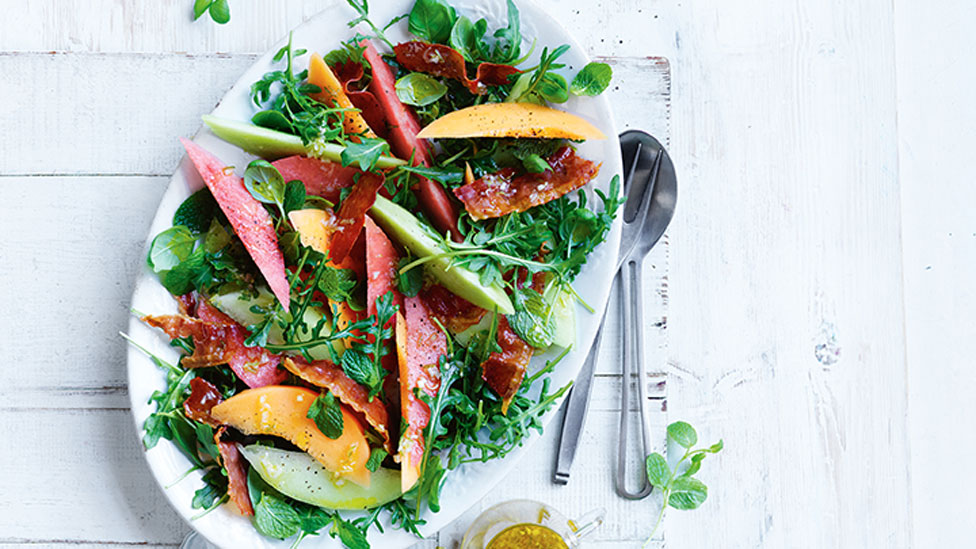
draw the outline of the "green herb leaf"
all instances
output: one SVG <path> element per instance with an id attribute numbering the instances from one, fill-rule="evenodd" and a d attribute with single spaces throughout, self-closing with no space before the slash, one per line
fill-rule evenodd
<path id="1" fill-rule="evenodd" d="M 206 472 L 202 478 L 204 486 L 196 491 L 191 502 L 191 507 L 195 509 L 208 509 L 217 501 L 223 497 L 227 492 L 228 481 L 226 476 L 223 475 L 220 467 L 213 467 Z"/>
<path id="2" fill-rule="evenodd" d="M 195 0 L 193 8 L 194 16 L 194 20 L 198 19 L 205 13 L 206 13 L 213 1 L 214 0 Z"/>
<path id="3" fill-rule="evenodd" d="M 447 184 L 456 184 L 463 181 L 464 172 L 460 169 L 435 167 L 413 166 L 402 166 L 398 170 L 422 176 L 432 180 Z"/>
<path id="4" fill-rule="evenodd" d="M 454 9 L 443 0 L 417 0 L 409 15 L 408 22 L 408 30 L 413 34 L 434 43 L 447 43 L 450 37 L 451 31 L 457 17 Z"/>
<path id="5" fill-rule="evenodd" d="M 724 447 L 724 442 L 720 439 L 718 442 L 712 445 L 705 450 L 710 453 L 715 454 L 721 451 Z"/>
<path id="6" fill-rule="evenodd" d="M 286 214 L 291 211 L 303 208 L 306 200 L 306 190 L 303 182 L 296 180 L 286 182 L 283 204 L 283 209 Z"/>
<path id="7" fill-rule="evenodd" d="M 409 105 L 422 107 L 433 103 L 445 95 L 447 91 L 447 87 L 437 79 L 429 75 L 418 72 L 412 72 L 402 77 L 396 81 L 395 87 L 396 93 L 401 102 Z"/>
<path id="8" fill-rule="evenodd" d="M 342 355 L 340 362 L 345 373 L 356 382 L 367 387 L 375 387 L 381 380 L 378 374 L 373 367 L 373 363 L 367 355 L 361 351 L 356 349 L 347 349 Z"/>
<path id="9" fill-rule="evenodd" d="M 193 251 L 196 240 L 187 227 L 181 225 L 172 227 L 158 234 L 152 241 L 148 257 L 148 263 L 155 273 L 159 273 L 170 270 L 188 258 Z"/>
<path id="10" fill-rule="evenodd" d="M 212 20 L 219 24 L 226 24 L 230 19 L 230 13 L 228 0 L 215 0 L 210 4 L 209 11 Z"/>
<path id="11" fill-rule="evenodd" d="M 583 96 L 596 96 L 603 92 L 608 86 L 612 78 L 612 69 L 608 64 L 597 62 L 590 62 L 575 76 L 570 86 L 570 90 L 574 95 Z"/>
<path id="12" fill-rule="evenodd" d="M 343 434 L 343 415 L 338 401 L 332 393 L 328 392 L 316 398 L 311 405 L 307 413 L 307 417 L 313 420 L 321 432 L 331 439 L 337 439 Z"/>
<path id="13" fill-rule="evenodd" d="M 707 455 L 705 453 L 696 454 L 691 457 L 691 462 L 688 468 L 682 474 L 682 476 L 692 476 L 700 470 L 701 464 L 704 459 Z"/>
<path id="14" fill-rule="evenodd" d="M 698 438 L 695 429 L 688 423 L 682 421 L 678 421 L 669 425 L 667 429 L 668 435 L 671 439 L 679 445 L 685 448 L 690 448 L 697 444 Z"/>
<path id="15" fill-rule="evenodd" d="M 364 138 L 360 138 L 361 143 L 348 143 L 340 154 L 341 164 L 344 166 L 349 166 L 356 162 L 362 171 L 369 171 L 373 169 L 376 163 L 381 156 L 389 151 L 389 146 L 387 142 L 382 139 L 376 138 Z"/>
<path id="16" fill-rule="evenodd" d="M 357 527 L 354 523 L 344 520 L 337 512 L 333 516 L 333 526 L 330 533 L 332 537 L 338 536 L 340 540 L 347 549 L 370 549 L 370 545 L 364 532 Z"/>
<path id="17" fill-rule="evenodd" d="M 190 195 L 178 208 L 174 214 L 173 221 L 173 226 L 180 225 L 186 227 L 194 234 L 200 234 L 208 230 L 211 221 L 218 210 L 218 206 L 209 190 L 205 188 Z"/>
<path id="18" fill-rule="evenodd" d="M 449 45 L 461 53 L 467 62 L 475 63 L 484 59 L 486 55 L 487 46 L 484 42 L 483 38 L 487 28 L 487 21 L 484 19 L 479 19 L 477 23 L 473 23 L 465 16 L 459 16 L 451 31 Z"/>
<path id="19" fill-rule="evenodd" d="M 519 57 L 521 44 L 520 23 L 520 19 L 519 12 L 513 0 L 507 0 L 507 12 L 508 26 L 498 30 L 493 34 L 496 38 L 496 42 L 493 61 L 497 63 L 507 64 L 513 62 Z"/>
<path id="20" fill-rule="evenodd" d="M 698 508 L 707 498 L 707 489 L 706 485 L 697 479 L 690 477 L 682 476 L 674 479 L 668 500 L 668 505 L 676 509 L 683 510 L 689 510 Z"/>
<path id="21" fill-rule="evenodd" d="M 302 531 L 312 535 L 333 522 L 333 514 L 319 507 L 308 505 L 301 505 L 296 510 L 300 519 L 300 527 Z"/>
<path id="22" fill-rule="evenodd" d="M 342 269 L 325 265 L 318 283 L 318 288 L 325 296 L 334 301 L 339 302 L 346 302 L 350 299 L 352 292 L 357 284 L 356 273 L 350 269 Z"/>
<path id="23" fill-rule="evenodd" d="M 206 253 L 202 247 L 193 252 L 190 256 L 170 270 L 160 274 L 160 280 L 164 287 L 173 295 L 182 295 L 196 288 L 208 286 L 212 279 L 213 271 L 207 260 Z"/>
<path id="24" fill-rule="evenodd" d="M 652 453 L 646 457 L 646 471 L 649 482 L 656 488 L 662 489 L 666 486 L 671 475 L 670 469 L 664 456 L 658 453 Z"/>
<path id="25" fill-rule="evenodd" d="M 296 133 L 293 125 L 284 114 L 276 110 L 262 110 L 253 115 L 251 120 L 255 125 L 291 134 Z"/>
<path id="26" fill-rule="evenodd" d="M 552 344 L 552 340 L 555 330 L 555 323 L 552 317 L 550 307 L 539 293 L 532 289 L 520 289 L 512 295 L 515 299 L 516 314 L 507 316 L 510 326 L 525 342 L 538 349 L 548 348 Z"/>
<path id="27" fill-rule="evenodd" d="M 526 170 L 531 173 L 542 173 L 551 169 L 551 167 L 546 160 L 537 154 L 531 154 L 522 159 L 522 163 Z"/>
<path id="28" fill-rule="evenodd" d="M 264 482 L 253 467 L 248 471 L 248 489 L 254 511 L 253 523 L 258 531 L 265 536 L 278 539 L 285 539 L 298 533 L 301 526 L 301 519 L 293 507 L 286 502 L 282 496 Z"/>
<path id="29" fill-rule="evenodd" d="M 380 467 L 382 463 L 388 455 L 387 451 L 382 448 L 372 448 L 370 456 L 365 466 L 369 471 L 374 472 Z"/>
<path id="30" fill-rule="evenodd" d="M 541 78 L 535 90 L 547 101 L 558 103 L 563 103 L 567 101 L 569 97 L 569 87 L 567 81 L 562 75 L 552 72 L 547 72 Z"/>
<path id="31" fill-rule="evenodd" d="M 411 269 L 405 272 L 400 272 L 401 269 L 414 260 L 409 257 L 404 257 L 398 262 L 397 287 L 402 294 L 407 297 L 416 297 L 423 286 L 423 269 L 419 268 Z"/>
<path id="32" fill-rule="evenodd" d="M 244 185 L 252 196 L 261 203 L 282 205 L 285 197 L 285 182 L 279 171 L 266 160 L 260 159 L 251 162 L 246 169 L 244 175 Z"/>

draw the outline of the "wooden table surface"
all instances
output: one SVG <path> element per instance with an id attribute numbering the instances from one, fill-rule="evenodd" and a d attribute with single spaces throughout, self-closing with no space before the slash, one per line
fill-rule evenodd
<path id="1" fill-rule="evenodd" d="M 967 545 L 976 478 L 966 467 L 976 445 L 976 375 L 976 222 L 969 161 L 976 142 L 976 80 L 971 76 L 976 8 L 968 2 L 741 0 L 546 0 L 541 4 L 579 39 L 590 55 L 613 63 L 617 78 L 610 92 L 619 127 L 641 127 L 667 138 L 679 174 L 678 212 L 664 242 L 650 257 L 647 299 L 656 433 L 678 418 L 696 425 L 703 440 L 725 439 L 726 449 L 702 467 L 710 498 L 698 511 L 669 513 L 656 545 L 674 548 L 739 547 L 959 547 Z M 128 409 L 123 344 L 120 337 L 151 214 L 181 153 L 175 137 L 190 134 L 239 73 L 283 33 L 337 0 L 231 0 L 232 20 L 226 27 L 189 19 L 191 0 L 0 0 L 0 304 L 0 438 L 0 547 L 176 546 L 188 530 L 149 475 Z M 573 478 L 566 488 L 550 484 L 557 429 L 550 429 L 531 455 L 481 505 L 517 497 L 539 498 L 573 515 L 603 505 L 610 516 L 589 547 L 635 547 L 649 532 L 659 501 L 628 502 L 614 496 L 611 483 L 620 384 L 613 322 Z M 452 546 L 477 512 L 476 508 L 421 547 Z"/>

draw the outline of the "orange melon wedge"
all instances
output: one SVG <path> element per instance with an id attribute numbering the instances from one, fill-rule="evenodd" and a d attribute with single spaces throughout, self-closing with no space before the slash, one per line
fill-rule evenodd
<path id="1" fill-rule="evenodd" d="M 562 138 L 575 140 L 602 139 L 607 138 L 600 130 L 584 119 L 576 115 L 548 107 L 531 103 L 488 103 L 454 111 L 436 120 L 421 130 L 417 137 L 428 138 L 509 137 L 524 138 Z"/>

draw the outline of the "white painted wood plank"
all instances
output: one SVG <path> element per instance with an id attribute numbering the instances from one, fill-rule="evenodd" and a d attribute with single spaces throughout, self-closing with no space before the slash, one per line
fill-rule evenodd
<path id="1" fill-rule="evenodd" d="M 183 152 L 176 138 L 191 135 L 201 127 L 200 115 L 207 114 L 256 57 L 252 55 L 108 54 L 0 53 L 0 73 L 22 75 L 0 88 L 0 117 L 6 130 L 0 134 L 0 175 L 61 174 L 73 175 L 100 174 L 170 175 Z M 615 68 L 615 79 L 610 94 L 620 131 L 636 126 L 661 136 L 668 134 L 670 80 L 668 63 L 663 58 L 603 58 Z M 71 94 L 61 94 L 55 102 L 51 97 L 52 90 L 71 89 Z"/>
<path id="2" fill-rule="evenodd" d="M 686 2 L 678 31 L 679 47 L 671 58 L 674 74 L 672 150 L 682 184 L 677 217 L 672 225 L 669 282 L 669 418 L 690 420 L 708 442 L 724 436 L 727 450 L 702 468 L 701 477 L 711 487 L 708 500 L 699 511 L 669 514 L 668 546 L 675 549 L 709 547 L 908 547 L 911 543 L 911 509 L 909 484 L 899 205 L 891 5 L 881 2 L 749 2 Z"/>
<path id="3" fill-rule="evenodd" d="M 223 52 L 262 53 L 294 27 L 331 5 L 344 3 L 340 0 L 242 0 L 231 2 L 232 20 L 223 26 L 213 24 L 205 17 L 195 23 L 190 21 L 192 2 L 181 0 L 158 0 L 151 2 L 135 2 L 131 0 L 32 0 L 28 3 L 17 0 L 0 0 L 0 9 L 19 16 L 0 19 L 0 51 L 140 52 L 179 52 L 202 53 Z M 648 3 L 641 0 L 605 0 L 593 2 L 545 0 L 538 2 L 577 38 L 590 55 L 645 56 L 665 54 L 672 41 L 678 5 L 674 2 Z"/>
<path id="4" fill-rule="evenodd" d="M 976 454 L 976 399 L 976 378 L 973 374 L 976 339 L 976 221 L 972 206 L 976 200 L 973 187 L 971 152 L 976 140 L 976 106 L 972 101 L 976 86 L 971 68 L 972 52 L 976 50 L 976 38 L 969 23 L 976 14 L 976 7 L 971 2 L 955 1 L 923 5 L 898 0 L 894 5 L 898 84 L 899 170 L 901 176 L 907 342 L 914 525 L 916 547 L 960 547 L 971 543 L 972 494 L 976 491 L 976 476 L 958 471 L 958 457 Z"/>

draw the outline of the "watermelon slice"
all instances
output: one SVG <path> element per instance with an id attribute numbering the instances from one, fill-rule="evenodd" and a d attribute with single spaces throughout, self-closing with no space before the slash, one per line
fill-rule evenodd
<path id="1" fill-rule="evenodd" d="M 394 303 L 402 309 L 403 297 L 397 289 L 396 280 L 399 256 L 389 239 L 381 229 L 367 216 L 365 220 L 365 228 L 367 283 L 367 315 L 376 315 L 376 300 L 391 290 L 394 296 Z"/>
<path id="2" fill-rule="evenodd" d="M 421 128 L 414 114 L 399 100 L 395 90 L 395 77 L 390 67 L 385 63 L 372 43 L 365 39 L 359 43 L 365 47 L 364 57 L 370 64 L 372 71 L 372 78 L 368 87 L 383 108 L 390 131 L 389 139 L 393 153 L 403 159 L 413 158 L 414 165 L 430 166 L 430 155 L 425 141 L 416 137 Z M 461 239 L 457 228 L 458 210 L 441 185 L 424 177 L 420 177 L 416 189 L 419 200 L 435 227 L 444 234 L 450 233 L 455 240 Z"/>
<path id="3" fill-rule="evenodd" d="M 232 171 L 210 153 L 192 141 L 181 138 L 189 157 L 245 247 L 285 311 L 289 311 L 290 299 L 290 287 L 286 277 L 284 258 L 279 248 L 277 236 L 270 216 L 264 206 L 251 196 L 245 187 L 242 179 L 233 175 Z"/>
<path id="4" fill-rule="evenodd" d="M 405 426 L 400 439 L 399 459 L 401 464 L 402 488 L 404 492 L 415 484 L 420 475 L 425 444 L 423 433 L 430 420 L 430 409 L 417 395 L 417 389 L 435 397 L 440 387 L 439 359 L 447 350 L 446 336 L 435 323 L 424 301 L 419 297 L 404 297 L 405 316 L 397 314 L 397 323 L 395 332 L 399 362 L 399 369 L 402 422 Z"/>
<path id="5" fill-rule="evenodd" d="M 340 164 L 335 162 L 328 162 L 317 159 L 299 155 L 295 155 L 277 160 L 272 163 L 281 174 L 285 181 L 298 180 L 303 182 L 308 194 L 322 197 L 334 204 L 339 202 L 341 189 L 352 186 L 356 176 L 360 171 L 352 167 L 344 167 Z"/>

